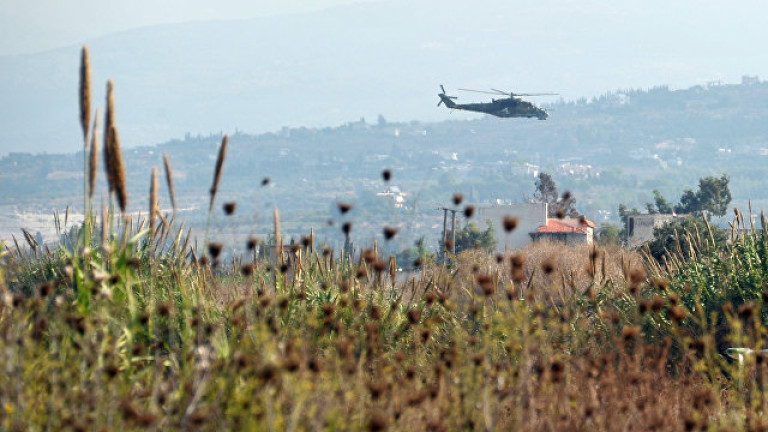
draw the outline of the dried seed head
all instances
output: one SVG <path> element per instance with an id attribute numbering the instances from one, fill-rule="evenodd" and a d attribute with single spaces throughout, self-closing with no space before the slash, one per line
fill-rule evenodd
<path id="1" fill-rule="evenodd" d="M 349 203 L 341 202 L 337 202 L 337 207 L 342 215 L 347 213 L 348 212 L 353 208 L 353 205 Z"/>
<path id="2" fill-rule="evenodd" d="M 208 251 L 213 258 L 213 259 L 217 259 L 221 252 L 223 248 L 223 244 L 221 243 L 212 242 L 208 244 Z"/>
<path id="3" fill-rule="evenodd" d="M 247 240 L 246 245 L 247 249 L 250 251 L 254 250 L 258 244 L 258 239 L 254 237 L 251 237 Z"/>
<path id="4" fill-rule="evenodd" d="M 522 282 L 526 279 L 525 274 L 522 268 L 523 267 L 514 267 L 512 270 L 512 280 L 515 282 Z"/>
<path id="5" fill-rule="evenodd" d="M 478 284 L 482 289 L 483 293 L 486 297 L 493 295 L 494 292 L 493 279 L 490 275 L 484 274 L 476 274 L 476 280 Z"/>
<path id="6" fill-rule="evenodd" d="M 556 212 L 556 218 L 561 219 L 565 218 L 566 214 L 565 210 L 561 208 L 558 208 Z"/>
<path id="7" fill-rule="evenodd" d="M 115 192 L 121 211 L 125 213 L 127 206 L 127 194 L 126 177 L 119 137 L 116 127 L 114 125 L 109 128 L 107 141 L 109 145 L 109 160 L 107 165 L 108 179 L 112 178 L 113 184 L 109 189 Z"/>
<path id="8" fill-rule="evenodd" d="M 746 319 L 752 318 L 755 314 L 757 307 L 756 303 L 750 302 L 739 306 L 738 311 L 739 315 Z"/>
<path id="9" fill-rule="evenodd" d="M 222 208 L 224 212 L 227 215 L 233 215 L 236 209 L 236 202 L 228 202 L 223 204 Z"/>
<path id="10" fill-rule="evenodd" d="M 387 241 L 392 239 L 393 238 L 394 238 L 398 231 L 398 229 L 393 227 L 386 227 L 383 229 L 383 233 L 384 237 Z"/>
<path id="11" fill-rule="evenodd" d="M 546 259 L 546 260 L 542 262 L 541 267 L 543 272 L 548 275 L 553 273 L 556 269 L 556 263 L 551 257 Z"/>
<path id="12" fill-rule="evenodd" d="M 391 180 L 392 174 L 392 173 L 390 169 L 386 169 L 382 171 L 382 177 L 385 182 L 389 182 Z"/>
<path id="13" fill-rule="evenodd" d="M 351 231 L 352 227 L 352 223 L 350 222 L 345 222 L 342 226 L 342 231 L 345 235 L 349 235 L 349 234 Z"/>
<path id="14" fill-rule="evenodd" d="M 421 316 L 421 312 L 420 310 L 415 308 L 410 308 L 407 314 L 407 317 L 410 324 L 417 324 L 420 320 Z"/>
<path id="15" fill-rule="evenodd" d="M 221 178 L 223 162 L 225 157 L 228 143 L 228 135 L 223 135 L 222 142 L 218 154 L 215 167 L 213 181 L 212 185 L 210 189 L 210 196 L 209 211 L 213 210 L 212 209 L 216 194 L 217 193 Z"/>
<path id="16" fill-rule="evenodd" d="M 475 210 L 474 206 L 470 205 L 466 205 L 464 209 L 464 214 L 466 218 L 471 218 L 473 215 L 475 211 Z"/>
<path id="17" fill-rule="evenodd" d="M 91 101 L 91 69 L 88 46 L 83 46 L 81 53 L 80 78 L 80 120 L 84 138 L 86 140 L 89 128 Z"/>
<path id="18" fill-rule="evenodd" d="M 380 411 L 374 411 L 370 416 L 368 420 L 367 427 L 367 431 L 372 432 L 381 432 L 387 430 L 387 420 L 384 414 Z"/>
<path id="19" fill-rule="evenodd" d="M 168 154 L 164 152 L 163 156 L 164 162 L 164 166 L 166 181 L 169 193 L 171 204 L 174 211 L 176 210 L 175 191 L 173 180 L 171 163 Z"/>
<path id="20" fill-rule="evenodd" d="M 675 322 L 679 322 L 686 318 L 687 314 L 685 310 L 679 306 L 677 305 L 673 305 L 669 310 L 669 317 Z"/>
<path id="21" fill-rule="evenodd" d="M 636 338 L 639 333 L 639 327 L 635 326 L 624 326 L 622 329 L 622 337 L 623 337 L 625 341 L 630 341 Z"/>
<path id="22" fill-rule="evenodd" d="M 511 263 L 513 268 L 522 268 L 525 262 L 525 256 L 521 253 L 516 253 L 518 254 L 513 254 L 510 258 Z"/>
<path id="23" fill-rule="evenodd" d="M 503 224 L 504 230 L 508 233 L 512 232 L 517 226 L 519 221 L 520 220 L 516 217 L 508 215 L 506 215 L 503 219 Z"/>
<path id="24" fill-rule="evenodd" d="M 462 203 L 463 199 L 463 195 L 460 193 L 454 193 L 453 196 L 453 204 L 456 206 L 460 205 Z"/>
<path id="25" fill-rule="evenodd" d="M 367 249 L 362 252 L 361 256 L 364 261 L 369 264 L 375 262 L 377 259 L 377 254 L 375 250 L 373 249 Z"/>
<path id="26" fill-rule="evenodd" d="M 107 177 L 107 181 L 110 193 L 114 191 L 114 180 L 108 167 L 109 167 L 111 157 L 110 154 L 111 149 L 109 129 L 115 125 L 114 89 L 114 85 L 112 80 L 108 80 L 107 85 L 106 107 L 104 125 L 104 153 L 103 151 L 104 164 Z"/>

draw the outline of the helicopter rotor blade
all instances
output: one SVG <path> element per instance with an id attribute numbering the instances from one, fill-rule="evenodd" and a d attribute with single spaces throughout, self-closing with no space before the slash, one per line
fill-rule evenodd
<path id="1" fill-rule="evenodd" d="M 476 90 L 459 88 L 458 90 L 462 91 L 473 92 L 479 93 L 496 95 L 498 94 L 497 92 L 493 92 L 481 90 Z M 502 93 L 503 95 L 507 95 L 507 93 Z"/>
<path id="2" fill-rule="evenodd" d="M 534 96 L 556 96 L 560 94 L 556 93 L 553 93 L 546 92 L 542 93 L 513 93 L 514 96 L 525 96 L 529 97 Z"/>
<path id="3" fill-rule="evenodd" d="M 443 94 L 445 94 L 446 93 L 444 88 L 442 84 L 440 84 L 440 87 Z"/>

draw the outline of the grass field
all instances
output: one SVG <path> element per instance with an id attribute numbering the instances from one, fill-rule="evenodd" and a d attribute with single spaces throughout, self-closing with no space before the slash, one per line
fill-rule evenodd
<path id="1" fill-rule="evenodd" d="M 748 233 L 733 236 L 729 245 L 717 247 L 706 232 L 678 233 L 686 251 L 658 264 L 641 251 L 540 243 L 507 255 L 490 255 L 473 249 L 439 262 L 423 256 L 412 279 L 397 281 L 391 261 L 373 248 L 342 253 L 317 246 L 309 232 L 302 244 L 282 245 L 279 212 L 274 214 L 273 244 L 256 260 L 257 241 L 244 245 L 245 256 L 229 256 L 210 232 L 197 244 L 179 220 L 157 211 L 158 172 L 150 174 L 149 216 L 141 221 L 124 216 L 119 141 L 115 124 L 110 124 L 110 99 L 106 117 L 105 166 L 114 200 L 102 209 L 95 208 L 91 196 L 97 161 L 96 129 L 83 124 L 86 145 L 84 191 L 85 223 L 56 248 L 44 248 L 31 238 L 1 248 L 0 283 L 0 430 L 265 430 L 414 431 L 537 430 L 766 430 L 766 358 L 748 354 L 740 364 L 723 355 L 727 347 L 763 347 L 768 319 L 768 227 L 747 227 L 741 214 L 732 223 Z M 221 207 L 214 201 L 226 152 L 226 137 L 221 146 L 210 193 L 210 215 Z M 86 99 L 89 84 L 81 84 L 82 101 Z"/>

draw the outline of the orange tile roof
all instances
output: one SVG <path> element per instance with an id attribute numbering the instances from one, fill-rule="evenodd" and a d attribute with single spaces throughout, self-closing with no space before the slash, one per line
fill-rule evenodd
<path id="1" fill-rule="evenodd" d="M 547 219 L 547 224 L 539 227 L 537 230 L 538 233 L 567 233 L 571 232 L 588 234 L 588 228 L 595 228 L 595 224 L 585 218 L 583 222 L 579 219 L 565 218 L 563 219 Z"/>

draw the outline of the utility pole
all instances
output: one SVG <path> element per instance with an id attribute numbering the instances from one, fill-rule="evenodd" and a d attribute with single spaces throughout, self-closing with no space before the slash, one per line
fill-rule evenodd
<path id="1" fill-rule="evenodd" d="M 442 207 L 438 209 L 444 211 L 443 238 L 443 246 L 447 248 L 448 236 L 448 212 L 451 212 L 452 217 L 451 220 L 451 253 L 455 255 L 456 251 L 456 212 L 459 210 Z"/>

